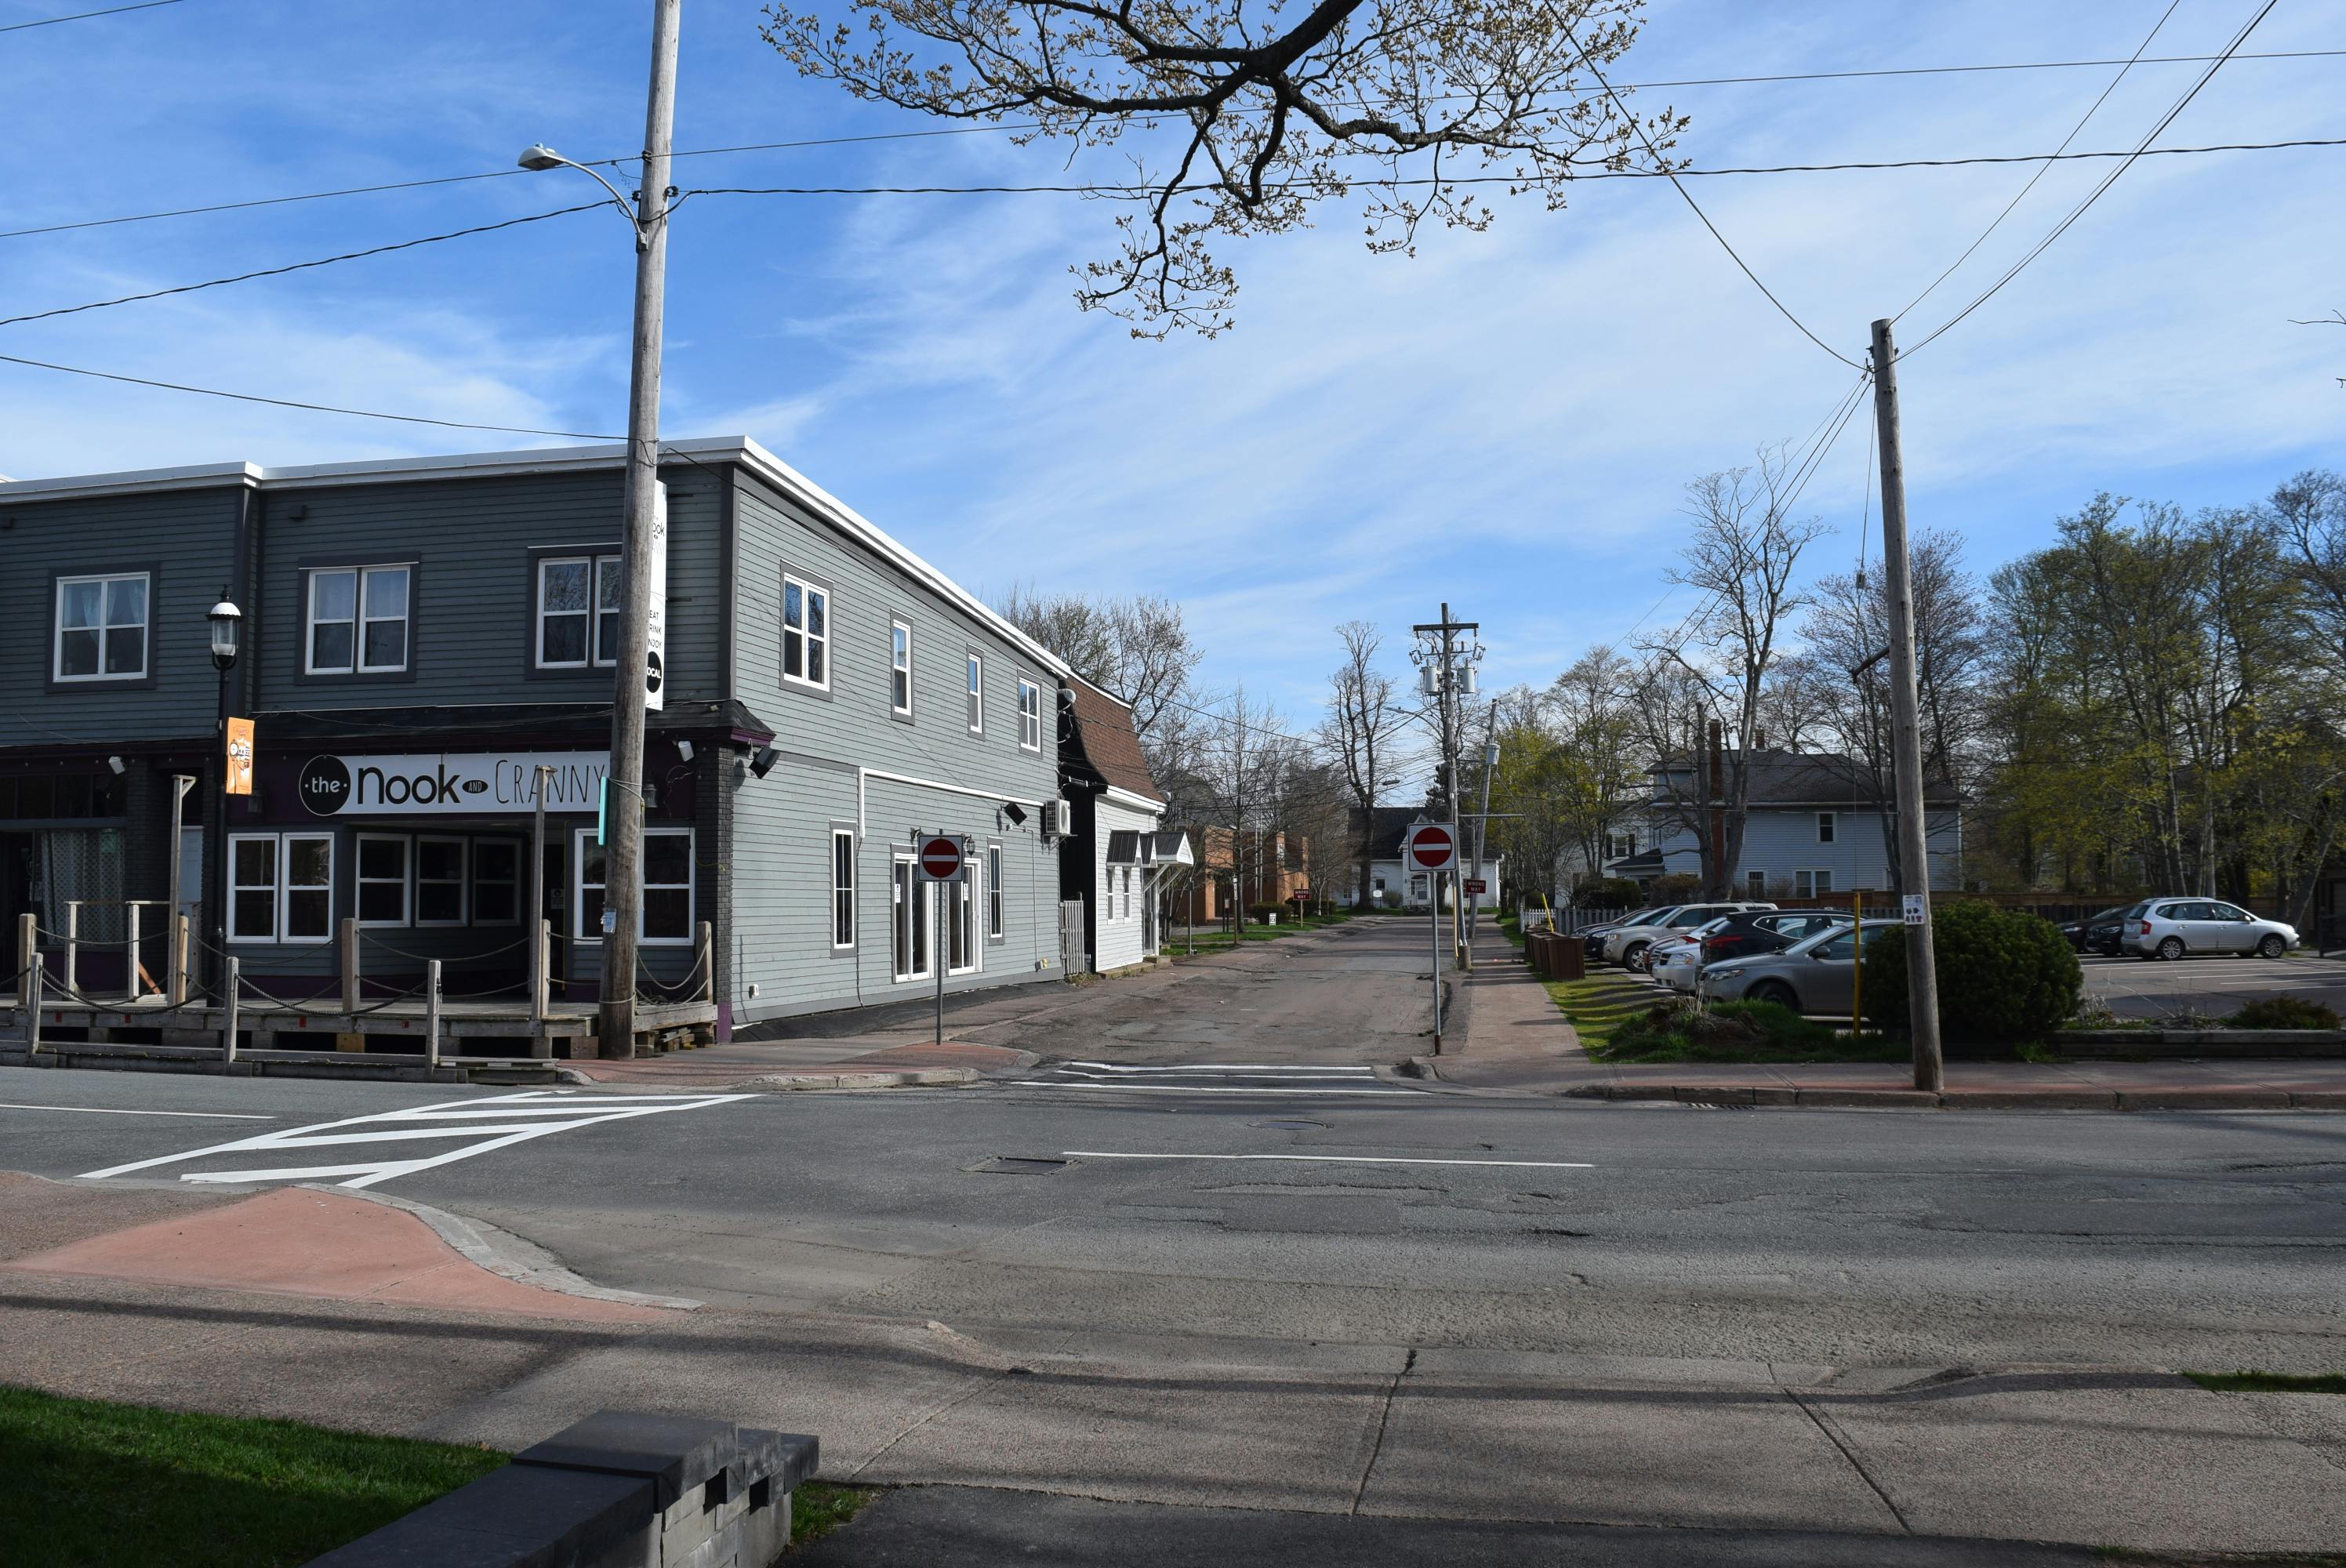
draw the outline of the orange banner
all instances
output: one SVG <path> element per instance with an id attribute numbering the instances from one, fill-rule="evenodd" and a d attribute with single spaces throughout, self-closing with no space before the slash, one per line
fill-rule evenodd
<path id="1" fill-rule="evenodd" d="M 245 718 L 231 718 L 227 720 L 225 794 L 249 796 L 253 793 L 254 742 L 254 720 Z"/>

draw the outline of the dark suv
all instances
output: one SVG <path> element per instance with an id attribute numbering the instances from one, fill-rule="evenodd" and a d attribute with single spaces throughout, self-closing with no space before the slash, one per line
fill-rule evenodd
<path id="1" fill-rule="evenodd" d="M 1828 929 L 1852 923 L 1853 916 L 1847 911 L 1806 910 L 1749 911 L 1725 917 L 1720 925 L 1703 939 L 1700 962 L 1706 964 L 1735 959 L 1745 959 L 1780 951 Z"/>

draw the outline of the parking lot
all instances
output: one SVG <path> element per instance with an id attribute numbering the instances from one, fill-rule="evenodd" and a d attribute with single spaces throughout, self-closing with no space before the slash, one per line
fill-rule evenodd
<path id="1" fill-rule="evenodd" d="M 2298 952 L 2280 961 L 2227 956 L 2187 957 L 2171 962 L 2086 953 L 2080 957 L 2087 994 L 2124 1018 L 2157 1018 L 2186 1013 L 2221 1017 L 2259 998 L 2287 994 L 2325 1003 L 2346 1017 L 2346 955 L 2322 957 Z M 1660 983 L 1645 976 L 1628 975 L 1660 991 Z M 1627 972 L 1602 965 L 1603 972 L 1626 976 Z"/>

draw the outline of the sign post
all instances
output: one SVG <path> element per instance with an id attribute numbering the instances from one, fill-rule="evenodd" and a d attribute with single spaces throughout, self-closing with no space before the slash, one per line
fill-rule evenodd
<path id="1" fill-rule="evenodd" d="M 920 836 L 917 860 L 923 885 L 928 888 L 934 911 L 931 958 L 936 974 L 934 1044 L 943 1046 L 944 985 L 947 966 L 947 919 L 945 889 L 966 875 L 964 841 L 957 837 L 939 834 Z"/>
<path id="2" fill-rule="evenodd" d="M 1443 873 L 1454 870 L 1457 861 L 1455 834 L 1451 827 L 1421 820 L 1412 825 L 1404 840 L 1404 859 L 1408 871 L 1426 872 L 1429 879 L 1429 914 L 1433 960 L 1433 1002 L 1434 1055 L 1442 1054 L 1443 1027 L 1442 988 L 1443 969 L 1440 924 Z"/>

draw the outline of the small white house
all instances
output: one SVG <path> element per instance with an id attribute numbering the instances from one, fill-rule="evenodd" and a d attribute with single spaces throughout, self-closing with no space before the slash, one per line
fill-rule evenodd
<path id="1" fill-rule="evenodd" d="M 1376 807 L 1371 838 L 1370 878 L 1372 901 L 1382 908 L 1397 901 L 1402 907 L 1423 909 L 1433 899 L 1430 874 L 1405 867 L 1401 842 L 1412 824 L 1428 814 L 1423 807 Z M 1487 852 L 1478 866 L 1471 861 L 1473 837 L 1469 830 L 1460 859 L 1460 868 L 1465 878 L 1481 878 L 1485 890 L 1471 901 L 1476 908 L 1498 909 L 1503 857 Z M 1361 837 L 1362 813 L 1355 808 L 1351 814 L 1351 836 L 1357 845 Z M 1444 891 L 1443 906 L 1446 910 L 1458 906 L 1455 880 Z"/>
<path id="2" fill-rule="evenodd" d="M 1063 794 L 1070 805 L 1071 834 L 1061 849 L 1061 898 L 1083 905 L 1083 950 L 1094 972 L 1104 972 L 1140 962 L 1158 952 L 1161 938 L 1158 891 L 1163 873 L 1192 859 L 1184 836 L 1161 830 L 1166 803 L 1152 778 L 1133 728 L 1129 704 L 1073 675 L 1062 686 L 1062 719 L 1058 750 Z"/>
<path id="3" fill-rule="evenodd" d="M 1892 849 L 1866 765 L 1844 755 L 1766 749 L 1750 752 L 1751 792 L 1741 851 L 1730 877 L 1732 891 L 1741 897 L 1821 896 L 1891 889 Z M 1708 805 L 1696 787 L 1692 762 L 1678 760 L 1655 770 L 1653 792 L 1639 828 L 1623 830 L 1618 838 L 1636 832 L 1629 851 L 1607 861 L 1604 873 L 1645 882 L 1665 874 L 1701 875 L 1701 855 L 1696 823 L 1707 818 Z M 1962 885 L 1961 798 L 1950 782 L 1935 779 L 1925 785 L 1925 832 L 1933 890 L 1952 891 Z"/>

